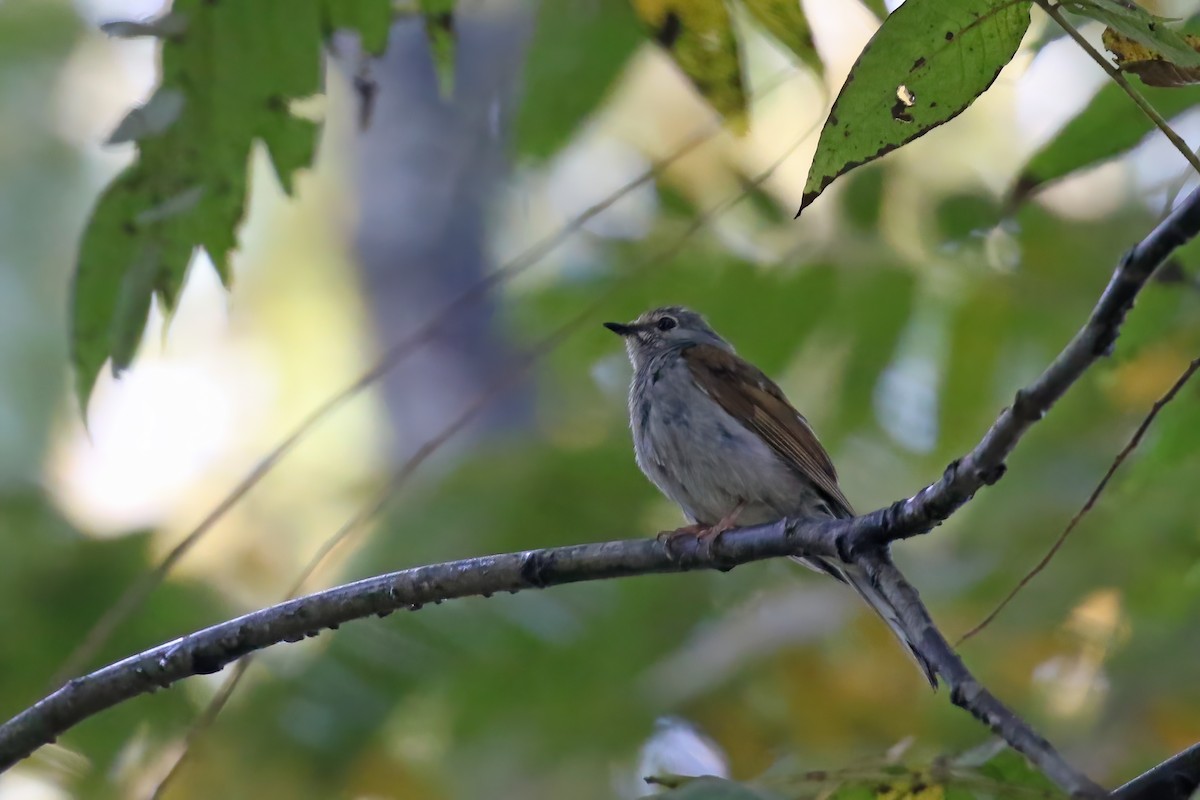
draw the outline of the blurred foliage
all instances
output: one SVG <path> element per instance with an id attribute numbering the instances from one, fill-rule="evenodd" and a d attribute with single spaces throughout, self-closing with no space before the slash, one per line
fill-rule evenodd
<path id="1" fill-rule="evenodd" d="M 582 120 L 596 108 L 643 36 L 627 0 L 565 0 L 551 3 L 539 3 L 533 37 L 527 52 L 521 104 L 514 123 L 514 138 L 517 151 L 524 157 L 544 159 L 556 152 L 577 130 Z"/>
<path id="2" fill-rule="evenodd" d="M 114 540 L 99 540 L 83 536 L 62 520 L 39 493 L 27 492 L 0 494 L 0 531 L 22 541 L 20 558 L 0 559 L 0 626 L 5 632 L 5 646 L 0 652 L 0 671 L 4 686 L 4 705 L 0 712 L 6 719 L 54 688 L 48 682 L 61 665 L 63 654 L 70 651 L 95 621 L 95 611 L 113 600 L 123 588 L 149 569 L 154 560 L 148 532 L 137 532 Z M 186 582 L 174 582 L 156 595 L 156 613 L 139 617 L 103 648 L 93 667 L 113 661 L 156 642 L 174 638 L 182 626 L 192 630 L 218 620 L 229 610 L 212 591 Z M 82 724 L 75 735 L 79 747 L 101 761 L 112 761 L 125 744 L 124 737 L 113 737 L 112 731 L 184 724 L 191 716 L 190 705 L 181 693 L 166 693 L 158 703 L 137 701 L 114 708 L 111 715 L 99 725 Z"/>
<path id="3" fill-rule="evenodd" d="M 789 773 L 786 769 L 775 770 L 752 785 L 714 778 L 666 778 L 664 784 L 682 784 L 660 796 L 666 800 L 1010 800 L 1049 800 L 1066 797 L 1015 751 L 1004 749 L 981 758 L 969 753 L 962 764 L 943 758 L 930 766 L 910 767 L 897 763 L 829 771 L 821 770 Z"/>
<path id="4" fill-rule="evenodd" d="M 1122 87 L 1107 81 L 1085 107 L 1068 121 L 1059 132 L 1030 158 L 1017 177 L 1011 196 L 1013 202 L 1022 202 L 1031 194 L 1049 183 L 1080 170 L 1097 165 L 1128 151 L 1156 129 L 1153 121 L 1143 114 L 1130 114 L 1130 99 Z M 1162 88 L 1162 83 L 1147 81 L 1148 86 L 1137 89 L 1162 117 L 1171 121 L 1200 103 L 1200 89 L 1180 83 L 1171 84 L 1172 88 Z M 1188 69 L 1178 67 L 1163 59 L 1151 59 L 1147 56 L 1146 68 L 1166 73 Z M 1193 17 L 1182 26 L 1182 31 L 1200 32 L 1200 17 Z M 1105 30 L 1106 43 L 1112 36 L 1111 31 Z"/>
<path id="5" fill-rule="evenodd" d="M 693 720 L 728 757 L 734 783 L 689 782 L 677 796 L 806 796 L 820 771 L 847 781 L 880 777 L 853 797 L 904 797 L 916 779 L 987 737 L 975 721 L 925 689 L 886 631 L 844 591 L 785 563 L 763 563 L 720 574 L 656 576 L 458 602 L 345 626 L 341 631 L 265 652 L 212 730 L 201 738 L 166 797 L 602 798 L 631 795 L 638 752 L 661 714 Z M 662 189 L 639 234 L 618 242 L 588 231 L 538 279 L 507 287 L 495 335 L 531 343 L 600 299 L 607 318 L 629 318 L 653 304 L 691 304 L 780 384 L 811 420 L 837 461 L 847 495 L 864 511 L 917 491 L 977 440 L 1017 388 L 1041 370 L 1079 328 L 1121 254 L 1156 222 L 1132 182 L 1088 185 L 1068 203 L 1040 197 L 1006 210 L 995 192 L 1014 175 L 948 178 L 940 167 L 962 151 L 987 168 L 967 117 L 1008 126 L 1012 113 L 980 106 L 918 146 L 916 167 L 901 153 L 849 173 L 800 224 L 778 214 L 779 197 L 799 197 L 803 177 L 755 195 L 755 238 L 785 242 L 784 257 L 751 257 L 731 232 L 711 225 L 668 258 L 651 258 L 692 226 L 698 211 Z M 0 632 L 0 705 L 10 714 L 32 702 L 93 621 L 162 551 L 168 533 L 134 530 L 105 540 L 65 522 L 50 491 L 52 411 L 66 404 L 64 308 L 70 253 L 100 171 L 63 137 L 51 103 L 68 59 L 94 43 L 67 3 L 9 0 L 0 6 L 0 118 L 5 126 L 0 155 L 1 280 L 0 312 Z M 1193 487 L 1200 481 L 1200 385 L 1187 386 L 1054 562 L 993 625 L 963 648 L 973 670 L 1099 780 L 1113 785 L 1199 739 L 1200 543 Z M 628 370 L 618 342 L 596 320 L 564 337 L 538 367 L 536 428 L 493 440 L 419 475 L 368 542 L 354 550 L 330 581 L 475 554 L 648 534 L 680 519 L 634 467 L 623 401 Z M 1049 546 L 1156 398 L 1200 350 L 1199 249 L 1179 253 L 1180 280 L 1147 288 L 1111 358 L 1090 372 L 1014 453 L 1007 476 L 935 533 L 897 547 L 897 555 L 951 638 L 977 622 Z M 541 4 L 529 51 L 514 153 L 550 173 L 563 146 L 604 117 L 627 75 L 639 34 L 629 9 L 613 1 Z M 19 769 L 80 797 L 146 797 L 216 685 L 198 678 L 96 716 Z M 274 597 L 284 586 L 265 585 L 312 544 L 258 507 L 230 525 L 225 554 L 169 581 L 95 659 L 107 661 L 248 609 L 230 581 Z M 1102 114 L 1086 109 L 1044 148 L 1067 187 L 1081 168 L 1128 151 L 1148 128 L 1132 108 L 1111 103 Z M 282 500 L 332 530 L 346 509 L 310 505 L 322 492 L 290 485 Z M 972 769 L 984 780 L 1020 785 L 1029 778 L 1020 759 L 1004 753 Z M 909 736 L 917 742 L 896 772 L 882 772 L 880 756 Z M 982 783 L 943 791 L 946 798 L 986 795 Z M 327 462 L 359 459 L 328 442 Z M 330 217 L 344 212 L 337 196 L 322 200 Z M 589 180 L 611 167 L 597 155 Z M 315 281 L 313 304 L 333 293 Z"/>
<path id="6" fill-rule="evenodd" d="M 728 122 L 735 130 L 744 131 L 747 125 L 746 94 L 738 40 L 734 30 L 730 10 L 724 0 L 631 0 L 634 10 L 646 27 L 650 37 L 669 53 L 671 57 L 700 93 Z"/>
<path id="7" fill-rule="evenodd" d="M 824 67 L 819 54 L 816 50 L 811 27 L 801 4 L 790 0 L 742 0 L 750 15 L 804 64 L 819 74 L 823 73 Z"/>
<path id="8" fill-rule="evenodd" d="M 0 12 L 0 69 L 7 78 L 0 82 L 0 103 L 7 109 L 0 132 L 0 173 L 3 177 L 0 220 L 0 340 L 15 346 L 0 346 L 0 420 L 0 488 L 36 478 L 55 404 L 46 401 L 58 391 L 67 350 L 62 332 L 65 325 L 60 274 L 51 268 L 69 246 L 49 219 L 70 226 L 83 215 L 85 199 L 79 189 L 81 166 L 77 152 L 59 135 L 46 135 L 55 111 L 46 98 L 52 94 L 56 75 L 77 41 L 83 27 L 71 9 L 60 3 L 7 3 Z"/>

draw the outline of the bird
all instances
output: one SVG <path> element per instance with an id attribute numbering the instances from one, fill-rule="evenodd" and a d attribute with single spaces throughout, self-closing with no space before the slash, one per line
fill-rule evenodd
<path id="1" fill-rule="evenodd" d="M 651 309 L 629 323 L 606 322 L 603 326 L 622 337 L 633 371 L 627 403 L 637 465 L 665 496 L 678 505 L 691 524 L 661 535 L 669 538 L 694 534 L 709 547 L 725 530 L 792 517 L 850 518 L 855 512 L 839 486 L 835 466 L 805 417 L 793 407 L 780 388 L 757 367 L 740 357 L 700 314 L 681 305 Z M 938 683 L 933 665 L 905 635 L 897 610 L 860 566 L 834 558 L 805 556 L 793 560 L 851 586 L 890 628 L 935 690 Z"/>

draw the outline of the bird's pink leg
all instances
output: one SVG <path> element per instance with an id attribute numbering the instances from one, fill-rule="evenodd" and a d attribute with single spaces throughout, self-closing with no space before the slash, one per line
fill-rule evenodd
<path id="1" fill-rule="evenodd" d="M 656 537 L 658 542 L 665 545 L 669 552 L 672 544 L 683 538 L 688 537 L 699 537 L 710 527 L 698 523 L 685 526 L 672 530 L 659 532 Z"/>
<path id="2" fill-rule="evenodd" d="M 713 547 L 718 538 L 725 532 L 735 527 L 737 518 L 745 506 L 745 501 L 739 501 L 737 505 L 726 515 L 715 524 L 696 534 L 698 540 L 711 557 Z"/>
<path id="3" fill-rule="evenodd" d="M 668 553 L 673 553 L 673 546 L 685 537 L 695 537 L 706 553 L 711 557 L 714 543 L 723 533 L 735 527 L 737 518 L 745 505 L 745 501 L 740 501 L 731 511 L 715 524 L 707 525 L 697 523 L 669 531 L 662 531 L 657 536 L 657 540 L 666 546 Z"/>

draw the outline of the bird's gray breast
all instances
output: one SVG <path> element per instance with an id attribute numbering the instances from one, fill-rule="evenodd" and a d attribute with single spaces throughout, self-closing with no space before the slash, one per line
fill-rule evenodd
<path id="1" fill-rule="evenodd" d="M 740 501 L 744 506 L 738 517 L 738 524 L 754 524 L 805 511 L 814 501 L 817 494 L 758 435 L 732 417 L 695 383 L 688 365 L 678 353 L 647 362 L 636 372 L 630 395 L 630 412 L 637 462 L 644 473 L 695 522 L 711 525 L 729 514 Z"/>

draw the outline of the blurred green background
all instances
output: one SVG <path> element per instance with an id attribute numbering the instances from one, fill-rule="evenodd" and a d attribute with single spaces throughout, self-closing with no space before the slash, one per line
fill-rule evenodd
<path id="1" fill-rule="evenodd" d="M 1100 86 L 1101 73 L 1039 18 L 1023 50 L 984 98 L 958 120 L 833 186 L 798 222 L 791 219 L 830 98 L 878 22 L 865 5 L 808 3 L 827 74 L 818 78 L 751 28 L 743 32 L 754 106 L 749 136 L 717 135 L 597 217 L 531 269 L 463 312 L 394 375 L 331 418 L 206 537 L 89 664 L 89 668 L 279 599 L 315 550 L 425 441 L 482 393 L 498 395 L 481 420 L 420 470 L 371 529 L 341 548 L 309 588 L 428 562 L 517 549 L 653 534 L 682 521 L 634 466 L 623 401 L 628 371 L 619 343 L 598 325 L 666 302 L 691 305 L 783 386 L 832 451 L 848 497 L 863 511 L 915 492 L 976 441 L 1016 389 L 1045 366 L 1085 318 L 1121 253 L 1151 229 L 1185 174 L 1182 159 L 1156 140 L 1007 209 L 1003 198 L 1025 162 Z M 157 13 L 158 2 L 7 0 L 0 7 L 0 717 L 9 717 L 51 690 L 50 680 L 101 613 L 174 544 L 300 419 L 438 307 L 717 123 L 617 0 L 562 0 L 539 7 L 490 2 L 460 17 L 454 95 L 441 95 L 420 24 L 397 23 L 388 55 L 371 68 L 382 94 L 371 125 L 358 129 L 353 42 L 334 48 L 320 161 L 286 200 L 258 153 L 232 293 L 224 294 L 205 259 L 196 259 L 174 321 L 151 320 L 137 364 L 118 382 L 102 376 L 83 430 L 66 366 L 66 300 L 75 245 L 94 196 L 133 151 L 99 144 L 154 85 L 154 45 L 106 38 L 96 23 Z M 663 714 L 686 720 L 723 752 L 731 775 L 749 779 L 783 760 L 802 769 L 835 768 L 874 759 L 909 736 L 916 761 L 979 746 L 985 731 L 922 681 L 884 629 L 849 592 L 788 563 L 764 563 L 715 574 L 637 578 L 454 603 L 365 622 L 267 652 L 163 795 L 167 797 L 605 798 L 638 792 L 639 754 Z M 1051 566 L 962 654 L 981 678 L 1095 778 L 1114 785 L 1199 739 L 1200 383 L 1185 388 Z M 932 535 L 897 546 L 897 556 L 950 638 L 976 624 L 1048 547 L 1156 399 L 1200 350 L 1199 250 L 1182 251 L 1175 279 L 1146 289 L 1112 358 L 1093 369 L 1022 443 L 1005 478 Z M 83 724 L 0 779 L 3 797 L 147 797 L 178 755 L 187 731 L 224 677 L 217 674 L 126 703 Z M 504 393 L 488 389 L 559 325 L 599 301 L 595 318 L 559 339 L 526 380 Z M 804 143 L 749 200 L 685 238 L 698 214 L 730 198 L 802 136 Z M 1195 141 L 1199 126 L 1185 115 L 1178 129 Z"/>

